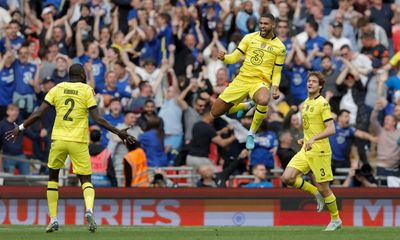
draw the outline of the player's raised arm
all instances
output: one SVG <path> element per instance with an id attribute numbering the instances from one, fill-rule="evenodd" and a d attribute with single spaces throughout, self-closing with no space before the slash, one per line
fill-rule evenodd
<path id="1" fill-rule="evenodd" d="M 248 35 L 246 35 L 241 41 L 236 49 L 230 54 L 226 54 L 225 52 L 219 51 L 218 55 L 218 59 L 222 60 L 223 61 L 228 64 L 232 64 L 237 62 L 245 53 L 249 44 L 249 40 L 250 42 Z"/>
<path id="2" fill-rule="evenodd" d="M 43 101 L 39 108 L 35 111 L 20 125 L 19 126 L 14 123 L 15 127 L 13 130 L 7 132 L 5 137 L 7 141 L 12 140 L 17 138 L 21 131 L 33 124 L 36 121 L 46 112 L 50 105 L 48 102 L 44 101 Z"/>
<path id="3" fill-rule="evenodd" d="M 105 128 L 109 131 L 117 135 L 121 138 L 124 143 L 127 142 L 131 144 L 134 144 L 136 141 L 136 139 L 132 136 L 127 133 L 127 131 L 129 128 L 121 130 L 118 129 L 113 126 L 104 119 L 99 113 L 97 107 L 93 107 L 89 109 L 89 112 L 94 122 Z"/>

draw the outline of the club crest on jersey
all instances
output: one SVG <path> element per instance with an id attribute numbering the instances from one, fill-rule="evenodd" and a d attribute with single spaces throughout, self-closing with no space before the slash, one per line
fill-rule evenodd
<path id="1" fill-rule="evenodd" d="M 314 111 L 314 107 L 311 107 L 310 110 L 310 112 L 313 112 Z"/>
<path id="2" fill-rule="evenodd" d="M 266 47 L 266 43 L 261 43 L 261 46 L 259 47 L 264 48 Z"/>

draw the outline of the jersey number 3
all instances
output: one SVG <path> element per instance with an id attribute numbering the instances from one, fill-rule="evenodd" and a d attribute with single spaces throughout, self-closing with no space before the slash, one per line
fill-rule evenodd
<path id="1" fill-rule="evenodd" d="M 261 65 L 263 61 L 264 52 L 260 50 L 254 50 L 253 52 L 254 56 L 253 57 L 252 56 L 250 60 L 253 65 Z"/>
<path id="2" fill-rule="evenodd" d="M 63 118 L 63 120 L 68 121 L 72 121 L 74 120 L 70 117 L 69 116 L 73 109 L 74 109 L 75 103 L 73 99 L 72 98 L 68 98 L 67 100 L 66 98 L 65 105 L 71 105 L 67 111 Z"/>

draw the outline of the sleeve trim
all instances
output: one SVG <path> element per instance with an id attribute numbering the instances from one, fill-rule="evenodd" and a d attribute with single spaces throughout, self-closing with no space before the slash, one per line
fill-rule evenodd
<path id="1" fill-rule="evenodd" d="M 52 106 L 54 105 L 50 103 L 46 100 L 43 100 L 44 102 L 51 106 Z"/>
<path id="2" fill-rule="evenodd" d="M 279 64 L 275 63 L 275 66 L 283 66 L 283 64 Z"/>
<path id="3" fill-rule="evenodd" d="M 325 122 L 323 123 L 333 120 L 333 118 L 330 118 L 323 121 Z"/>
<path id="4" fill-rule="evenodd" d="M 97 105 L 94 105 L 88 108 L 89 110 L 93 109 L 97 107 Z"/>
<path id="5" fill-rule="evenodd" d="M 244 51 L 243 51 L 239 48 L 235 48 L 243 54 L 245 54 Z"/>

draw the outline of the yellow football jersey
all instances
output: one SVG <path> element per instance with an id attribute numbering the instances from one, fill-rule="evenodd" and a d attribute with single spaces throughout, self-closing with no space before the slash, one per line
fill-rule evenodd
<path id="1" fill-rule="evenodd" d="M 400 61 L 400 51 L 398 52 L 390 59 L 390 63 L 393 67 L 397 66 L 397 65 Z"/>
<path id="2" fill-rule="evenodd" d="M 310 139 L 314 136 L 320 133 L 326 129 L 324 122 L 332 120 L 331 112 L 329 104 L 323 96 L 319 96 L 314 99 L 307 98 L 304 103 L 302 111 L 302 118 L 304 133 L 304 145 Z M 306 153 L 309 153 L 327 154 L 331 153 L 330 143 L 328 138 L 324 138 L 314 142 L 311 150 Z"/>
<path id="3" fill-rule="evenodd" d="M 238 76 L 239 78 L 243 77 L 245 79 L 258 78 L 271 84 L 272 75 L 274 70 L 275 65 L 282 66 L 284 63 L 286 53 L 286 49 L 284 45 L 279 38 L 276 37 L 276 36 L 271 39 L 266 39 L 260 36 L 260 31 L 248 34 L 242 39 L 237 48 L 242 54 L 245 54 L 245 59 L 241 68 Z"/>
<path id="4" fill-rule="evenodd" d="M 45 97 L 45 101 L 56 108 L 56 116 L 53 128 L 52 135 L 52 140 L 61 140 L 77 142 L 88 143 L 88 112 L 89 108 L 96 107 L 96 102 L 93 89 L 87 84 L 76 82 L 64 82 L 57 85 L 50 90 Z"/>

